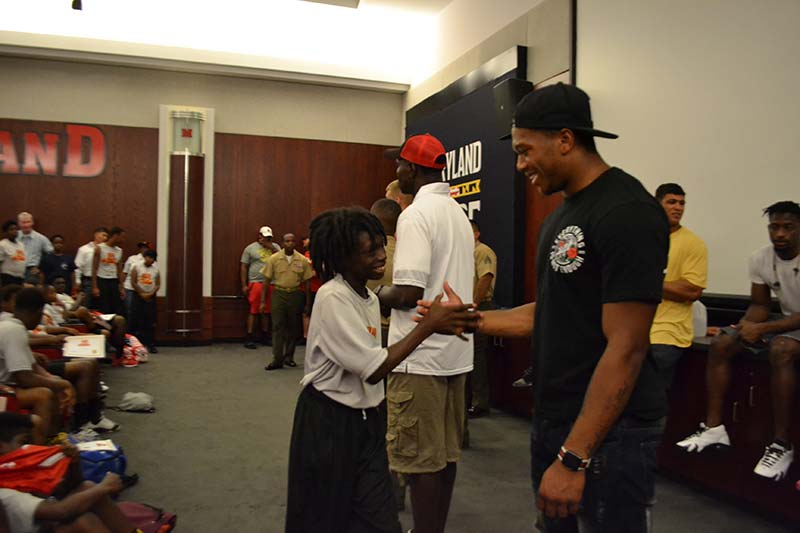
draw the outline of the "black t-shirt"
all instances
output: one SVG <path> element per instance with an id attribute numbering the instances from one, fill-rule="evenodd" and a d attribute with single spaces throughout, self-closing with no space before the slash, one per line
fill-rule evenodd
<path id="1" fill-rule="evenodd" d="M 569 422 L 577 418 L 595 368 L 606 347 L 606 339 L 602 330 L 602 306 L 606 303 L 633 301 L 660 303 L 669 245 L 669 224 L 663 209 L 635 178 L 617 168 L 611 168 L 587 187 L 565 199 L 564 203 L 545 220 L 540 231 L 537 258 L 537 294 L 532 348 L 533 354 L 535 409 L 538 417 Z M 658 387 L 657 375 L 652 355 L 648 353 L 624 414 L 648 420 L 660 418 L 666 414 L 666 399 L 663 387 Z"/>
<path id="2" fill-rule="evenodd" d="M 60 276 L 65 278 L 66 282 L 66 293 L 70 295 L 73 282 L 73 273 L 77 268 L 74 261 L 74 256 L 68 254 L 64 254 L 59 256 L 52 253 L 46 253 L 41 257 L 39 269 L 44 273 L 46 284 L 51 284 L 55 278 Z"/>

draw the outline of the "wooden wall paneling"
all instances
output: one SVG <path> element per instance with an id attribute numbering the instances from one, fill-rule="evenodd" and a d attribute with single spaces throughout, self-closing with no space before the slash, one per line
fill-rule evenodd
<path id="1" fill-rule="evenodd" d="M 299 239 L 307 235 L 310 220 L 318 213 L 337 206 L 360 205 L 368 208 L 375 200 L 384 196 L 385 187 L 394 177 L 394 162 L 382 158 L 385 147 L 379 146 L 312 140 L 274 138 L 219 133 L 215 141 L 214 247 L 213 257 L 214 338 L 243 338 L 247 304 L 243 298 L 231 299 L 240 295 L 239 262 L 243 248 L 256 239 L 258 228 L 263 225 L 272 226 L 278 245 L 284 233 L 293 232 Z"/>
<path id="2" fill-rule="evenodd" d="M 25 132 L 63 134 L 59 145 L 58 176 L 3 174 L 4 193 L 0 195 L 0 216 L 3 220 L 14 218 L 18 212 L 25 210 L 34 214 L 37 230 L 49 236 L 56 233 L 64 234 L 68 251 L 74 253 L 78 247 L 91 239 L 94 228 L 100 225 L 110 226 L 117 225 L 126 230 L 125 256 L 137 252 L 135 245 L 138 240 L 156 241 L 156 218 L 158 159 L 158 129 L 103 125 L 95 125 L 105 134 L 107 153 L 106 170 L 97 177 L 89 178 L 61 177 L 61 172 L 66 154 L 66 140 L 63 136 L 65 123 L 55 122 L 0 119 L 0 131 L 10 131 L 15 141 L 15 150 L 20 159 L 24 158 L 23 136 Z"/>
<path id="3" fill-rule="evenodd" d="M 543 195 L 539 190 L 526 179 L 526 195 L 525 218 L 526 222 L 525 243 L 525 274 L 524 278 L 525 302 L 535 301 L 537 284 L 536 279 L 536 257 L 538 246 L 539 231 L 545 218 L 551 213 L 563 202 L 562 194 L 555 194 L 548 196 Z"/>

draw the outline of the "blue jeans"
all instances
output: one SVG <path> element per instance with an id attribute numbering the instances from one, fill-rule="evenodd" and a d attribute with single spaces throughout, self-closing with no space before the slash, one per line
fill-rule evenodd
<path id="1" fill-rule="evenodd" d="M 652 508 L 655 502 L 655 486 L 656 452 L 661 440 L 665 419 L 649 421 L 623 417 L 612 428 L 592 458 L 592 462 L 586 473 L 586 483 L 578 514 L 564 519 L 541 516 L 540 527 L 545 533 L 643 533 L 652 531 Z M 531 465 L 534 494 L 546 470 L 550 467 L 571 429 L 573 424 L 539 419 L 534 416 L 531 439 Z"/>
<path id="2" fill-rule="evenodd" d="M 657 367 L 659 377 L 665 390 L 669 390 L 673 380 L 676 367 L 679 361 L 687 350 L 673 345 L 661 344 L 651 344 L 651 351 Z"/>

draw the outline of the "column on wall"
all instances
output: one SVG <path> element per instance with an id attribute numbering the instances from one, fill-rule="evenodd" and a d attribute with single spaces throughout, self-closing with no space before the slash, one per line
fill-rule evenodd
<path id="1" fill-rule="evenodd" d="M 209 114 L 203 109 L 174 106 L 162 106 L 160 130 L 160 155 L 158 221 L 159 262 L 162 273 L 162 288 L 159 294 L 159 340 L 179 344 L 192 344 L 210 342 L 212 311 L 204 302 L 210 277 L 210 226 L 212 214 L 209 209 L 209 198 L 213 192 L 213 183 L 206 174 L 214 170 L 209 163 L 207 155 L 213 148 L 213 124 L 208 124 Z"/>

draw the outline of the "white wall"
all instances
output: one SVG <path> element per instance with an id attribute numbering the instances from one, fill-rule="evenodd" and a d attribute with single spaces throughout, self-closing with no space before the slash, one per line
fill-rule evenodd
<path id="1" fill-rule="evenodd" d="M 424 71 L 425 75 L 414 80 L 406 96 L 405 107 L 410 108 L 514 46 L 523 45 L 528 47 L 528 80 L 537 83 L 570 69 L 570 0 L 503 0 L 496 2 L 481 0 L 455 0 L 439 14 L 437 21 L 438 42 L 436 59 L 432 64 L 432 70 Z"/>
<path id="2" fill-rule="evenodd" d="M 157 128 L 159 123 L 159 104 L 173 104 L 216 109 L 216 131 L 221 132 L 377 144 L 396 145 L 402 141 L 402 95 L 384 92 L 231 77 L 180 73 L 164 71 L 83 63 L 0 57 L 3 86 L 0 101 L 0 117 L 7 118 L 106 124 Z"/>
<path id="3" fill-rule="evenodd" d="M 761 208 L 781 199 L 800 200 L 800 106 L 797 99 L 800 75 L 796 60 L 800 55 L 800 2 L 793 0 L 646 0 L 578 0 L 577 83 L 591 95 L 595 126 L 620 134 L 618 141 L 599 140 L 598 147 L 608 161 L 633 173 L 652 191 L 659 183 L 673 181 L 682 184 L 688 193 L 685 224 L 705 240 L 709 249 L 709 292 L 749 294 L 746 261 L 752 251 L 769 243 Z"/>

